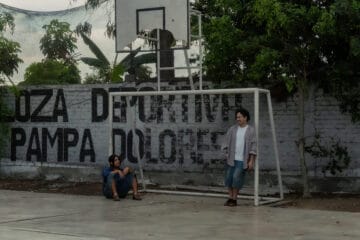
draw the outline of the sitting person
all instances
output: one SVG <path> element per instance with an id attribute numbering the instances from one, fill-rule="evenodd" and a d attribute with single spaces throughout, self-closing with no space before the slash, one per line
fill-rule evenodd
<path id="1" fill-rule="evenodd" d="M 108 159 L 109 163 L 109 167 L 104 168 L 103 173 L 103 193 L 106 198 L 111 198 L 115 201 L 119 201 L 121 198 L 125 198 L 131 187 L 133 191 L 133 200 L 142 200 L 138 192 L 138 183 L 136 177 L 136 175 L 132 173 L 131 169 L 128 167 L 123 168 L 125 169 L 120 168 L 121 163 L 119 155 L 112 154 Z"/>

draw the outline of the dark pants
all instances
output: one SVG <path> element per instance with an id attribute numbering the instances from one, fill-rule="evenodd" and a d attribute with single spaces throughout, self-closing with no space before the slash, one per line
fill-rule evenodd
<path id="1" fill-rule="evenodd" d="M 132 173 L 128 173 L 124 178 L 121 178 L 119 174 L 110 173 L 108 177 L 107 178 L 106 184 L 104 184 L 104 188 L 103 190 L 104 196 L 108 198 L 112 198 L 112 182 L 114 179 L 115 183 L 117 192 L 120 198 L 125 198 L 127 194 L 132 187 L 133 175 Z"/>

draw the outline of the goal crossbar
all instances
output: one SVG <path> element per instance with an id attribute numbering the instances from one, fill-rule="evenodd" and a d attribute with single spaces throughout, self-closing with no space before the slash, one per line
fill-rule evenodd
<path id="1" fill-rule="evenodd" d="M 279 191 L 279 197 L 271 197 L 259 196 L 259 162 L 261 158 L 259 151 L 259 145 L 257 144 L 257 160 L 255 161 L 254 172 L 254 192 L 253 196 L 247 196 L 239 195 L 239 198 L 252 199 L 254 200 L 254 205 L 257 206 L 264 204 L 272 203 L 277 201 L 281 201 L 284 197 L 282 181 L 281 176 L 279 156 L 273 114 L 270 91 L 266 89 L 256 88 L 235 88 L 231 89 L 220 89 L 198 90 L 187 90 L 165 91 L 149 91 L 115 92 L 109 92 L 109 135 L 109 155 L 113 154 L 113 135 L 112 131 L 113 123 L 113 97 L 116 96 L 120 97 L 133 96 L 150 96 L 173 95 L 202 95 L 207 94 L 211 95 L 224 94 L 253 94 L 254 98 L 254 125 L 257 143 L 259 140 L 259 97 L 261 93 L 266 95 L 272 137 L 273 147 L 275 157 Z M 225 194 L 215 193 L 192 192 L 172 190 L 163 190 L 147 189 L 146 187 L 140 155 L 138 147 L 135 147 L 138 158 L 138 165 L 142 182 L 143 192 L 163 193 L 170 194 L 217 197 L 222 197 L 226 196 Z M 135 134 L 135 128 L 133 125 L 132 129 L 132 133 Z"/>

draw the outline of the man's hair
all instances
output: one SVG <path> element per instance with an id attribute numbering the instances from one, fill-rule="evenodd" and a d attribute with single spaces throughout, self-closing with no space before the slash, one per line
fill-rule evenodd
<path id="1" fill-rule="evenodd" d="M 115 154 L 113 154 L 109 156 L 108 161 L 111 167 L 113 167 L 114 166 L 114 162 L 116 157 L 121 161 L 119 156 Z"/>
<path id="2" fill-rule="evenodd" d="M 249 110 L 247 110 L 243 108 L 239 108 L 241 109 L 236 110 L 235 115 L 235 119 L 238 113 L 240 113 L 245 117 L 246 117 L 248 122 L 250 121 L 250 115 L 248 111 Z"/>

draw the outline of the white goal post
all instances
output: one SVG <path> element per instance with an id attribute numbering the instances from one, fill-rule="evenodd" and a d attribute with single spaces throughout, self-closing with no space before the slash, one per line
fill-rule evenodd
<path id="1" fill-rule="evenodd" d="M 254 205 L 257 206 L 282 200 L 284 196 L 281 175 L 279 156 L 277 144 L 271 99 L 270 91 L 266 89 L 254 88 L 237 88 L 235 89 L 222 89 L 200 90 L 187 90 L 165 91 L 148 91 L 126 92 L 109 92 L 109 107 L 108 111 L 109 115 L 109 155 L 114 153 L 113 144 L 114 146 L 113 139 L 114 104 L 113 106 L 114 97 L 127 97 L 126 100 L 130 106 L 129 97 L 136 97 L 172 95 L 209 95 L 232 94 L 253 94 L 254 107 L 253 111 L 254 119 L 254 127 L 256 132 L 257 148 L 257 158 L 255 162 L 254 173 L 254 191 L 253 196 L 247 196 L 239 195 L 240 198 L 254 199 Z M 273 146 L 279 191 L 279 197 L 273 197 L 259 196 L 259 163 L 262 158 L 259 151 L 259 109 L 260 101 L 259 103 L 260 94 L 264 94 L 266 96 Z M 147 189 L 144 177 L 142 161 L 144 160 L 140 158 L 139 148 L 135 147 L 138 163 L 142 185 L 142 191 L 147 192 L 165 193 L 174 194 L 220 197 L 225 197 L 228 195 L 217 193 L 212 193 L 177 191 L 151 189 Z M 135 136 L 135 125 L 127 127 L 132 129 L 133 136 Z"/>

